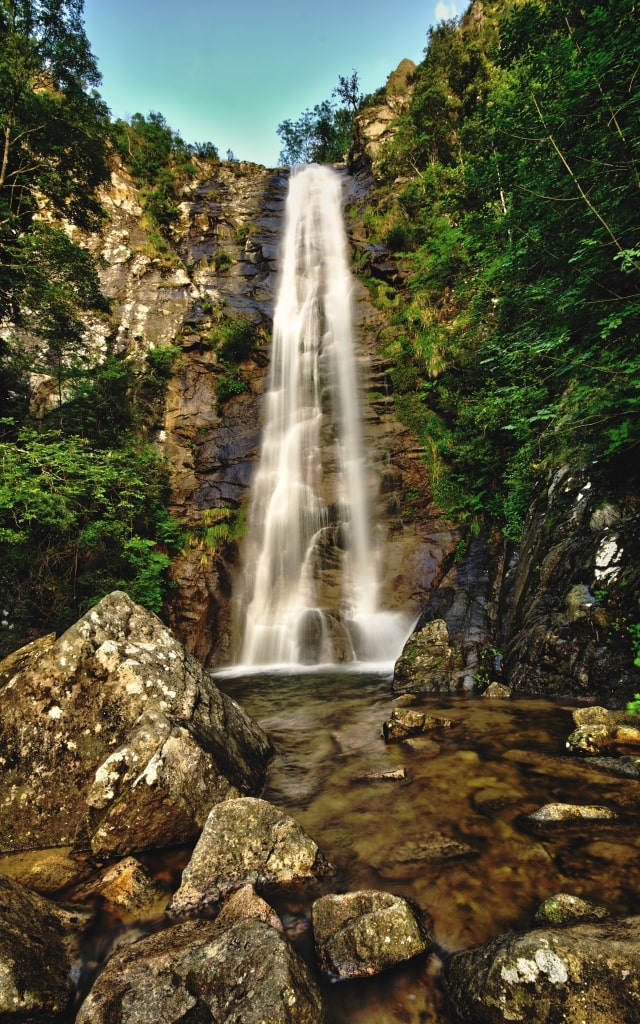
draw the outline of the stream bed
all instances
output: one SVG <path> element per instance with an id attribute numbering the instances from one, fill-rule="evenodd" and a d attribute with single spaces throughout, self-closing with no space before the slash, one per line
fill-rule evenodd
<path id="1" fill-rule="evenodd" d="M 611 775 L 566 752 L 565 742 L 573 727 L 570 705 L 539 700 L 488 700 L 473 696 L 419 696 L 417 706 L 454 723 L 410 742 L 385 744 L 381 729 L 397 700 L 386 677 L 314 672 L 303 676 L 223 678 L 216 682 L 268 731 L 276 750 L 263 796 L 298 819 L 336 869 L 324 891 L 376 888 L 410 897 L 432 917 L 436 953 L 373 979 L 326 984 L 323 989 L 329 1024 L 448 1024 L 437 977 L 442 957 L 455 950 L 469 948 L 502 933 L 531 927 L 534 912 L 547 897 L 561 891 L 584 897 L 620 915 L 640 912 L 640 837 L 636 829 L 640 782 Z M 535 829 L 524 817 L 550 802 L 606 805 L 620 816 L 615 822 L 558 823 Z M 317 891 L 278 906 L 286 927 L 303 952 L 310 940 L 307 918 Z M 406 779 L 372 780 L 370 775 L 404 768 Z"/>

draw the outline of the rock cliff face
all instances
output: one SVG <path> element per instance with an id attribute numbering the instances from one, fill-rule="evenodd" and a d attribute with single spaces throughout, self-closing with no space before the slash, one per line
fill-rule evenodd
<path id="1" fill-rule="evenodd" d="M 171 567 L 176 590 L 166 611 L 168 622 L 191 653 L 210 666 L 228 665 L 233 657 L 234 630 L 233 611 L 241 540 L 210 546 L 202 539 L 211 518 L 230 512 L 235 515 L 246 505 L 252 469 L 258 456 L 261 426 L 261 402 L 268 370 L 270 332 L 277 282 L 279 238 L 288 182 L 287 172 L 234 162 L 201 166 L 201 176 L 186 188 L 170 251 L 155 252 L 143 225 L 136 189 L 121 170 L 115 173 L 104 203 L 110 217 L 105 231 L 90 244 L 103 258 L 102 286 L 113 302 L 116 351 L 142 361 L 151 350 L 171 345 L 180 349 L 168 387 L 163 424 L 158 424 L 158 440 L 171 464 L 172 510 L 187 526 L 193 541 Z M 385 558 L 383 604 L 390 609 L 408 608 L 417 618 L 429 592 L 448 572 L 461 533 L 442 519 L 431 500 L 428 481 L 415 437 L 395 419 L 387 364 L 379 356 L 380 340 L 387 324 L 370 303 L 366 289 L 354 279 L 354 307 L 363 384 L 361 399 L 366 447 L 370 455 L 371 493 Z M 221 396 L 228 370 L 213 339 L 220 326 L 233 320 L 250 325 L 251 345 L 233 365 L 235 388 Z M 345 175 L 345 205 L 357 203 L 368 181 Z"/>
<path id="2" fill-rule="evenodd" d="M 114 349 L 140 360 L 152 349 L 171 345 L 178 349 L 157 439 L 169 459 L 172 477 L 172 511 L 186 523 L 192 540 L 172 566 L 175 589 L 165 617 L 187 649 L 211 668 L 232 663 L 234 651 L 234 612 L 242 539 L 242 515 L 260 442 L 262 401 L 268 369 L 271 325 L 278 271 L 278 247 L 288 181 L 287 172 L 232 162 L 201 164 L 199 177 L 186 187 L 170 250 L 155 251 L 144 229 L 136 190 L 123 172 L 116 172 L 104 202 L 110 217 L 105 231 L 90 244 L 104 258 L 103 287 L 114 303 Z M 355 278 L 353 288 L 365 442 L 370 458 L 371 494 L 384 555 L 383 607 L 410 610 L 420 628 L 433 619 L 445 621 L 454 655 L 448 688 L 470 687 L 499 662 L 503 677 L 516 693 L 567 694 L 621 705 L 640 689 L 636 627 L 640 620 L 637 527 L 639 508 L 633 485 L 621 483 L 612 498 L 595 476 L 567 469 L 556 476 L 533 505 L 521 550 L 509 550 L 499 537 L 463 540 L 464 530 L 444 520 L 431 499 L 429 481 L 415 436 L 395 418 L 389 365 L 380 355 L 388 328 L 383 314 L 374 308 L 363 285 Z M 367 171 L 343 178 L 347 220 L 354 254 L 366 258 L 372 275 L 384 280 L 399 274 L 384 251 L 372 251 L 358 225 L 358 209 L 373 183 Z M 251 344 L 235 358 L 229 390 L 229 368 L 214 340 L 221 325 L 233 320 L 250 325 Z M 393 79 L 397 86 L 385 109 L 398 112 L 410 87 L 410 67 L 402 65 Z M 370 110 L 362 132 L 369 163 L 376 158 L 377 136 L 370 124 L 392 124 Z M 231 514 L 237 527 L 215 545 L 206 542 L 207 525 Z M 104 351 L 106 327 L 95 324 L 95 351 Z"/>

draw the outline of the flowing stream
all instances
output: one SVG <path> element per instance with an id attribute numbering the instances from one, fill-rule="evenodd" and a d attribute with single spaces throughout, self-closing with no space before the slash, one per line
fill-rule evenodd
<path id="1" fill-rule="evenodd" d="M 536 909 L 549 896 L 564 891 L 591 900 L 622 916 L 640 912 L 640 840 L 635 823 L 640 781 L 612 776 L 565 751 L 565 740 L 573 728 L 570 707 L 544 700 L 487 700 L 473 696 L 426 696 L 418 704 L 434 716 L 450 719 L 453 725 L 407 743 L 385 744 L 380 731 L 396 700 L 387 676 L 313 675 L 220 680 L 220 684 L 269 732 L 276 749 L 263 796 L 297 818 L 336 869 L 324 888 L 336 892 L 372 888 L 398 893 L 415 900 L 432 918 L 436 952 L 372 979 L 323 986 L 329 1024 L 451 1024 L 444 1010 L 438 978 L 440 959 L 451 951 L 471 947 L 509 931 L 531 928 Z M 607 805 L 619 815 L 615 822 L 581 821 L 534 828 L 525 816 L 549 802 Z M 310 940 L 307 921 L 316 890 L 277 905 L 286 927 L 304 951 Z M 407 777 L 393 781 L 371 779 L 373 773 L 403 768 Z"/>
<path id="2" fill-rule="evenodd" d="M 354 348 L 351 279 L 342 213 L 342 177 L 331 168 L 311 165 L 292 173 L 285 213 L 280 278 L 275 310 L 270 375 L 264 408 L 264 428 L 260 461 L 253 481 L 248 538 L 244 553 L 245 578 L 240 602 L 243 636 L 239 665 L 249 667 L 394 662 L 411 624 L 402 613 L 385 612 L 379 605 L 380 552 L 374 544 L 369 512 L 371 484 L 361 434 L 358 369 Z"/>

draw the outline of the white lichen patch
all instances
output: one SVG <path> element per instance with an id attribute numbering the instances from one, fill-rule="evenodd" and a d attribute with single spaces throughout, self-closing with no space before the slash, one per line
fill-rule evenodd
<path id="1" fill-rule="evenodd" d="M 501 969 L 501 977 L 504 982 L 510 985 L 529 983 L 537 983 L 541 974 L 546 975 L 551 984 L 565 984 L 568 979 L 568 973 L 567 966 L 561 958 L 551 950 L 547 948 L 539 948 L 535 953 L 533 959 L 522 957 L 516 959 L 515 964 L 503 965 Z"/>
<path id="2" fill-rule="evenodd" d="M 62 708 L 57 705 L 52 705 L 54 706 L 50 707 L 47 713 L 50 718 L 56 720 L 62 717 L 63 713 Z"/>
<path id="3" fill-rule="evenodd" d="M 158 752 L 150 759 L 142 773 L 137 777 L 133 783 L 134 787 L 143 782 L 150 786 L 154 786 L 158 782 L 159 772 L 163 765 L 163 762 Z"/>
<path id="4" fill-rule="evenodd" d="M 614 535 L 603 539 L 599 547 L 595 557 L 595 578 L 599 581 L 607 580 L 611 581 L 615 578 L 619 571 L 619 563 L 623 553 L 623 549 L 619 545 L 617 536 Z"/>

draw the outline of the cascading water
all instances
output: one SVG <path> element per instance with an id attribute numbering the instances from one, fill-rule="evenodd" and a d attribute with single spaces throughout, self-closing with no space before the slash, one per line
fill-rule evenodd
<path id="1" fill-rule="evenodd" d="M 405 616 L 379 609 L 378 554 L 372 540 L 366 470 L 361 433 L 351 300 L 352 286 L 342 214 L 341 176 L 331 168 L 312 165 L 292 173 L 286 207 L 279 287 L 274 315 L 272 361 L 264 409 L 264 430 L 260 460 L 253 483 L 249 520 L 249 533 L 244 553 L 245 577 L 240 616 L 244 635 L 239 660 L 242 667 L 385 662 L 396 657 L 408 630 Z"/>

